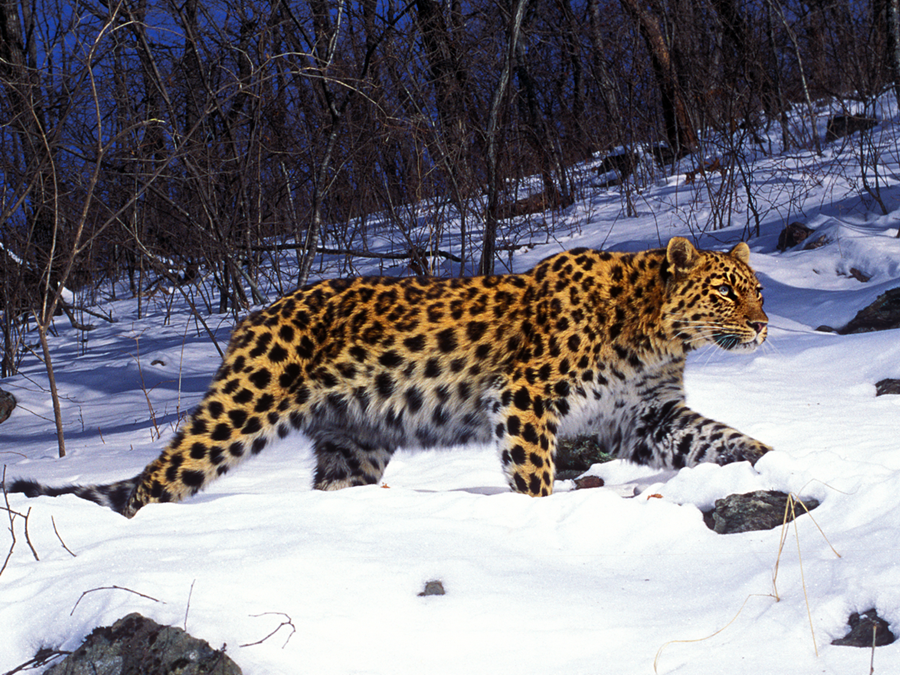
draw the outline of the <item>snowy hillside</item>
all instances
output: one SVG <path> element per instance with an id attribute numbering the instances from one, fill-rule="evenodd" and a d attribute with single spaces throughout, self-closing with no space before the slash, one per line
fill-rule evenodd
<path id="1" fill-rule="evenodd" d="M 875 397 L 875 381 L 900 377 L 900 331 L 844 336 L 814 330 L 821 325 L 841 326 L 884 291 L 900 285 L 900 130 L 893 98 L 879 108 L 880 191 L 888 216 L 863 191 L 854 139 L 824 146 L 823 153 L 757 148 L 751 166 L 755 205 L 762 215 L 760 236 L 749 239 L 771 322 L 769 342 L 746 357 L 707 349 L 692 356 L 687 371 L 688 404 L 775 447 L 758 465 L 703 466 L 663 475 L 617 461 L 593 468 L 608 485 L 635 482 L 643 493 L 630 499 L 610 487 L 576 491 L 562 481 L 553 496 L 535 500 L 507 492 L 497 456 L 485 446 L 396 454 L 382 485 L 327 493 L 311 491 L 312 459 L 304 437 L 289 436 L 188 502 L 149 506 L 131 520 L 74 497 L 28 499 L 9 494 L 9 507 L 28 517 L 29 550 L 22 518 L 14 521 L 16 545 L 0 580 L 0 673 L 27 661 L 42 646 L 72 650 L 92 630 L 134 611 L 186 630 L 226 650 L 247 675 L 291 674 L 644 673 L 658 673 L 865 674 L 872 652 L 829 644 L 845 634 L 848 614 L 873 608 L 900 633 L 900 396 Z M 0 429 L 0 457 L 8 477 L 32 477 L 49 484 L 100 483 L 134 476 L 157 455 L 188 411 L 198 402 L 219 362 L 217 351 L 180 298 L 157 294 L 148 317 L 137 319 L 137 300 L 103 301 L 100 310 L 116 318 L 83 337 L 62 319 L 51 345 L 61 394 L 69 457 L 58 459 L 46 373 L 35 357 L 28 356 L 19 375 L 0 382 L 20 403 Z M 658 178 L 632 197 L 637 216 L 629 216 L 622 191 L 591 188 L 592 172 L 584 167 L 582 200 L 556 217 L 554 236 L 535 234 L 511 260 L 517 272 L 564 248 L 586 245 L 623 251 L 657 247 L 675 235 L 690 236 L 704 248 L 727 248 L 740 239 L 751 214 L 739 198 L 731 228 L 707 231 L 720 175 L 686 186 L 683 175 Z M 820 508 L 798 520 L 779 559 L 780 530 L 723 536 L 708 530 L 700 512 L 722 496 L 757 489 L 777 489 L 821 500 Z M 793 220 L 803 222 L 829 241 L 819 249 L 776 251 L 778 233 Z M 900 673 L 899 641 L 874 652 L 875 673 Z M 210 324 L 224 348 L 232 324 L 214 315 Z M 442 580 L 446 596 L 418 597 L 428 580 Z M 11 545 L 10 533 L 0 535 L 0 562 Z M 856 280 L 849 270 L 863 271 L 869 282 Z"/>

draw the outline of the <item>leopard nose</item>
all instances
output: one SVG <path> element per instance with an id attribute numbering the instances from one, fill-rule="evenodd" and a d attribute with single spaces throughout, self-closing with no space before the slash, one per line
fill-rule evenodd
<path id="1" fill-rule="evenodd" d="M 750 326 L 756 333 L 758 336 L 764 330 L 765 330 L 767 326 L 767 322 L 761 321 L 750 321 Z"/>

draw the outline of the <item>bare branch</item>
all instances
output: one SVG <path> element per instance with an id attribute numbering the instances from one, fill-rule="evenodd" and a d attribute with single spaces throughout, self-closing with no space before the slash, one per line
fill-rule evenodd
<path id="1" fill-rule="evenodd" d="M 77 555 L 66 545 L 61 536 L 58 530 L 54 519 L 51 514 L 51 520 L 54 532 L 55 533 L 63 548 L 73 557 L 77 557 Z"/>
<path id="2" fill-rule="evenodd" d="M 158 603 L 165 604 L 165 602 L 152 597 L 133 590 L 115 585 L 112 586 L 100 587 L 84 591 L 76 602 L 71 611 L 70 616 L 74 615 L 75 609 L 84 597 L 91 593 L 106 590 L 117 590 L 129 592 L 138 596 Z"/>
<path id="3" fill-rule="evenodd" d="M 290 639 L 296 631 L 296 627 L 294 625 L 290 616 L 284 613 L 278 612 L 265 612 L 265 613 L 249 616 L 256 618 L 264 616 L 275 615 L 285 617 L 285 620 L 280 623 L 276 628 L 267 635 L 258 641 L 239 645 L 239 647 L 247 647 L 261 644 L 277 633 L 281 628 L 286 626 L 290 628 L 290 632 L 283 645 L 282 649 L 286 646 Z"/>

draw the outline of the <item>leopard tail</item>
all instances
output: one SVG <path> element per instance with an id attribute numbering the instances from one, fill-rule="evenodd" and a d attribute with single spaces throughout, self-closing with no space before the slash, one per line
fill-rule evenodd
<path id="1" fill-rule="evenodd" d="M 68 494 L 73 494 L 81 498 L 110 508 L 118 513 L 131 517 L 134 513 L 126 513 L 128 503 L 135 492 L 143 474 L 133 478 L 104 485 L 73 485 L 61 487 L 50 487 L 29 479 L 16 479 L 4 488 L 7 493 L 22 493 L 31 498 L 41 496 L 58 496 Z"/>

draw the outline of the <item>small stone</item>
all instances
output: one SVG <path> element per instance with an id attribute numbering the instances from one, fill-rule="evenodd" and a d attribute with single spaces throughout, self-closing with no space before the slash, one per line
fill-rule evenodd
<path id="1" fill-rule="evenodd" d="M 440 580 L 433 580 L 426 583 L 423 591 L 417 595 L 420 597 L 445 595 L 446 592 Z"/>
<path id="2" fill-rule="evenodd" d="M 574 480 L 576 489 L 587 489 L 603 487 L 604 485 L 604 481 L 601 477 L 595 476 L 585 476 Z"/>
<path id="3" fill-rule="evenodd" d="M 854 278 L 863 283 L 867 282 L 871 279 L 871 275 L 868 275 L 856 268 L 851 267 L 849 273 L 850 276 Z"/>
<path id="4" fill-rule="evenodd" d="M 896 636 L 890 631 L 888 623 L 877 615 L 877 610 L 873 608 L 865 611 L 861 614 L 855 612 L 850 615 L 848 622 L 850 629 L 845 637 L 833 640 L 831 644 L 840 646 L 868 647 L 890 645 L 896 640 Z"/>

